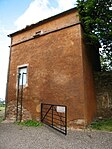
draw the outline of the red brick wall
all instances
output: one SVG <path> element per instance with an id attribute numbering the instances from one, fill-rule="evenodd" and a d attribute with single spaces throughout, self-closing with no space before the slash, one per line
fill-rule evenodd
<path id="1" fill-rule="evenodd" d="M 95 88 L 93 74 L 93 67 L 92 63 L 93 65 L 92 59 L 93 61 L 92 53 L 94 53 L 95 47 L 91 45 L 91 47 L 89 44 L 89 46 L 85 44 L 84 36 L 83 35 L 83 30 L 82 33 L 82 45 L 83 61 L 83 72 L 84 86 L 84 90 L 85 106 L 85 110 L 84 110 L 86 122 L 87 124 L 91 122 L 95 117 L 96 113 L 96 101 Z M 94 58 L 95 60 L 95 57 Z"/>
<path id="2" fill-rule="evenodd" d="M 11 57 L 9 78 L 8 89 L 8 106 L 12 101 L 16 102 L 16 94 L 17 72 L 17 68 L 19 65 L 28 64 L 28 86 L 24 90 L 23 104 L 23 108 L 30 113 L 30 118 L 35 119 L 40 118 L 40 102 L 55 104 L 67 105 L 68 111 L 67 115 L 68 117 L 68 125 L 73 126 L 76 124 L 81 124 L 82 126 L 85 122 L 84 119 L 90 119 L 93 114 L 94 108 L 89 116 L 89 105 L 86 103 L 89 102 L 91 109 L 93 105 L 93 101 L 90 104 L 90 96 L 94 96 L 91 89 L 93 89 L 91 76 L 92 77 L 91 67 L 88 62 L 85 50 L 84 51 L 84 47 L 82 52 L 81 27 L 79 23 L 77 25 L 66 28 L 59 31 L 53 32 L 26 42 L 11 47 Z M 55 20 L 44 24 L 26 32 L 19 34 L 13 37 L 13 44 L 26 38 L 30 37 L 37 31 L 41 28 L 46 30 L 53 29 L 57 29 L 58 27 L 62 27 L 69 24 L 78 22 L 77 12 L 70 12 L 72 13 L 60 17 Z M 7 118 L 10 114 L 10 108 L 7 108 Z M 84 78 L 87 82 L 88 79 L 88 88 L 84 83 Z M 91 100 L 95 100 L 94 97 L 91 97 Z M 16 111 L 12 112 L 16 115 Z M 85 116 L 85 110 L 87 114 Z M 91 86 L 89 90 L 89 85 Z M 85 75 L 88 74 L 88 77 Z"/>

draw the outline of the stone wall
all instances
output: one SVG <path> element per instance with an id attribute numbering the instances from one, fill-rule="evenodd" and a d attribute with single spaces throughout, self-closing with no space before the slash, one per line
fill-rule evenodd
<path id="1" fill-rule="evenodd" d="M 16 101 L 12 100 L 14 101 L 10 101 L 8 104 L 8 108 L 7 106 L 6 112 L 7 116 L 6 114 L 7 120 L 11 120 L 16 121 L 17 108 L 16 103 L 17 105 Z M 25 108 L 22 106 L 22 120 L 27 120 L 32 119 L 31 116 L 30 112 Z M 20 120 L 20 103 L 18 103 L 18 120 Z"/>
<path id="2" fill-rule="evenodd" d="M 95 73 L 95 82 L 96 90 L 97 106 L 97 117 L 104 118 L 112 118 L 112 71 L 110 72 L 101 72 Z"/>

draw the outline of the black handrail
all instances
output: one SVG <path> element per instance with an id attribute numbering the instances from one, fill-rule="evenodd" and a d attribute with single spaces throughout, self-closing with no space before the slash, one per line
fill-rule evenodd
<path id="1" fill-rule="evenodd" d="M 19 88 L 20 78 L 21 74 L 19 72 L 18 74 L 18 78 L 17 82 L 18 80 L 17 85 L 17 97 L 16 110 L 16 121 L 18 121 L 18 111 L 19 99 Z"/>

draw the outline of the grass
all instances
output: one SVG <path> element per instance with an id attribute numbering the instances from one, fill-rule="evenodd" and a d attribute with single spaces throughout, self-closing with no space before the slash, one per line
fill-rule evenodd
<path id="1" fill-rule="evenodd" d="M 90 126 L 92 129 L 106 131 L 112 131 L 112 119 L 108 119 L 104 120 L 100 120 L 93 122 Z"/>
<path id="2" fill-rule="evenodd" d="M 26 126 L 30 127 L 30 126 L 34 127 L 43 126 L 43 124 L 41 122 L 29 120 L 27 121 L 21 122 L 17 122 L 18 125 Z"/>
<path id="3" fill-rule="evenodd" d="M 5 110 L 5 106 L 0 106 L 0 111 L 4 111 Z"/>

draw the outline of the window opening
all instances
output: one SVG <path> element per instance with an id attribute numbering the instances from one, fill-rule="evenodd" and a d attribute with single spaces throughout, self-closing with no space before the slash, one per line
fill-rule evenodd
<path id="1" fill-rule="evenodd" d="M 21 85 L 25 86 L 27 83 L 27 67 L 23 67 L 19 68 L 19 84 L 21 87 Z"/>

